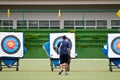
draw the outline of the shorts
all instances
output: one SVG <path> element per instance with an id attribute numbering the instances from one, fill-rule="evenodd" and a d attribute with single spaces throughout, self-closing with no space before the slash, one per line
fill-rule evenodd
<path id="1" fill-rule="evenodd" d="M 60 54 L 60 64 L 66 63 L 70 63 L 70 55 L 66 54 Z"/>

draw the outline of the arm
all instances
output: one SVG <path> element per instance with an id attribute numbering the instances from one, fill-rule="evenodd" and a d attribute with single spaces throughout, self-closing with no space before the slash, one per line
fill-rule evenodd
<path id="1" fill-rule="evenodd" d="M 72 49 L 68 48 L 68 53 L 70 56 L 70 52 L 71 50 Z"/>
<path id="2" fill-rule="evenodd" d="M 56 50 L 57 54 L 59 54 L 58 49 L 60 47 L 57 47 Z"/>
<path id="3" fill-rule="evenodd" d="M 58 54 L 59 54 L 58 50 L 60 47 L 60 43 L 61 43 L 60 41 L 55 49 L 57 53 Z"/>
<path id="4" fill-rule="evenodd" d="M 68 44 L 68 48 L 67 51 L 68 49 L 68 53 L 70 56 L 71 47 L 69 42 Z"/>

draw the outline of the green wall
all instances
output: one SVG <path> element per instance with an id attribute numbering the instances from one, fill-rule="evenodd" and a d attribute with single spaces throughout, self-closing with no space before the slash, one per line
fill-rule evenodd
<path id="1" fill-rule="evenodd" d="M 105 57 L 102 52 L 101 49 L 106 42 L 108 32 L 109 33 L 119 33 L 119 30 L 117 29 L 10 29 L 9 31 L 6 29 L 0 29 L 0 32 L 24 32 L 24 41 L 25 39 L 24 43 L 26 44 L 24 44 L 27 49 L 27 53 L 25 54 L 25 58 L 50 58 L 47 55 L 47 54 L 43 48 L 43 44 L 49 40 L 49 34 L 51 33 L 55 33 L 60 32 L 58 33 L 68 32 L 66 33 L 70 32 L 75 33 L 76 43 L 75 48 L 76 46 L 76 53 L 79 55 L 76 57 L 81 58 L 105 58 Z"/>

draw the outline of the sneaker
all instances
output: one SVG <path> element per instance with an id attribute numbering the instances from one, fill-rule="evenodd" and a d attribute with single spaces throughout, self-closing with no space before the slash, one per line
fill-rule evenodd
<path id="1" fill-rule="evenodd" d="M 66 75 L 68 75 L 67 71 L 65 74 Z"/>
<path id="2" fill-rule="evenodd" d="M 59 75 L 61 75 L 63 71 L 64 70 L 60 70 Z"/>

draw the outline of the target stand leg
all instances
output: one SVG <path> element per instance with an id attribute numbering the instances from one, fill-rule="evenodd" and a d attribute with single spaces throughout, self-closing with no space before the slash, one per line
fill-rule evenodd
<path id="1" fill-rule="evenodd" d="M 0 71 L 2 71 L 2 61 L 0 57 Z"/>
<path id="2" fill-rule="evenodd" d="M 112 62 L 110 58 L 109 59 L 109 71 L 113 72 L 111 71 L 113 71 L 112 68 Z"/>
<path id="3" fill-rule="evenodd" d="M 53 66 L 52 59 L 50 57 L 50 61 L 51 71 L 54 71 Z"/>
<path id="4" fill-rule="evenodd" d="M 19 69 L 18 65 L 19 67 L 19 58 L 17 58 L 17 60 L 16 71 L 20 70 Z"/>

